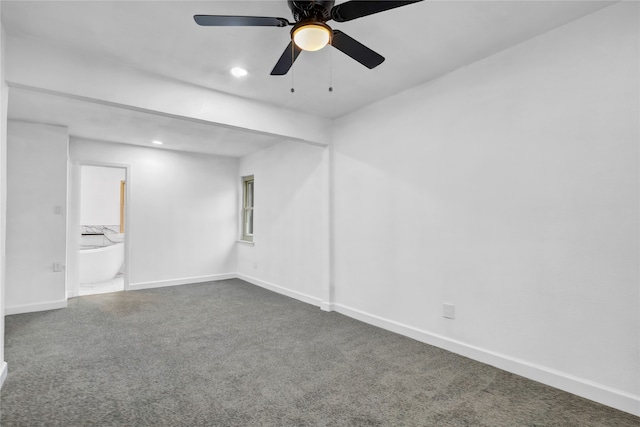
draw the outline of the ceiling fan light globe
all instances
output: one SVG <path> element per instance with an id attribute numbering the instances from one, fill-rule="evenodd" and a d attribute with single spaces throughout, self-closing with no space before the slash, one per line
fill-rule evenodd
<path id="1" fill-rule="evenodd" d="M 293 42 L 301 49 L 307 51 L 316 51 L 321 49 L 329 43 L 331 36 L 331 30 L 326 26 L 318 24 L 307 24 L 296 28 L 293 32 Z"/>

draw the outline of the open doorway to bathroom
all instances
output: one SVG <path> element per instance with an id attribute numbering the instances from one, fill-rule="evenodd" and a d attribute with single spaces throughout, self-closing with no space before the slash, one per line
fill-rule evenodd
<path id="1" fill-rule="evenodd" d="M 125 237 L 127 230 L 126 218 L 127 198 L 127 169 L 123 167 L 92 165 L 80 165 L 80 202 L 79 219 L 80 227 L 79 234 L 78 263 L 79 283 L 78 296 L 121 291 L 125 290 Z"/>

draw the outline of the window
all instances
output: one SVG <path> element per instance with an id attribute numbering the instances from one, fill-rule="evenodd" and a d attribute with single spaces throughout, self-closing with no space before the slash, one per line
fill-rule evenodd
<path id="1" fill-rule="evenodd" d="M 243 188 L 243 197 L 242 220 L 242 240 L 253 242 L 253 233 L 254 189 L 254 176 L 247 176 L 242 178 Z"/>

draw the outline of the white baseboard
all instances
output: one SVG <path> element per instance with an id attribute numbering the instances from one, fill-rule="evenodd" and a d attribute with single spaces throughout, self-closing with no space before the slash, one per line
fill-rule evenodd
<path id="1" fill-rule="evenodd" d="M 321 299 L 313 296 L 296 291 L 273 284 L 256 278 L 239 273 L 237 273 L 236 276 L 237 278 L 258 286 L 289 297 L 299 300 L 312 305 L 320 307 L 322 302 Z"/>
<path id="2" fill-rule="evenodd" d="M 7 376 L 8 372 L 8 367 L 7 363 L 3 361 L 0 365 L 0 389 L 1 389 Z"/>
<path id="3" fill-rule="evenodd" d="M 552 369 L 461 342 L 450 338 L 435 334 L 342 305 L 332 304 L 334 310 L 340 313 L 372 325 L 412 338 L 418 341 L 438 347 L 469 358 L 533 380 L 617 409 L 640 417 L 640 397 Z"/>
<path id="4" fill-rule="evenodd" d="M 192 277 L 188 278 L 165 280 L 135 283 L 129 285 L 129 290 L 137 290 L 181 285 L 224 280 L 236 278 L 238 277 L 235 273 L 230 273 L 226 274 L 222 274 L 205 276 Z"/>
<path id="5" fill-rule="evenodd" d="M 321 301 L 320 306 L 321 310 L 325 311 L 330 312 L 335 310 L 334 305 L 333 303 L 326 301 Z"/>
<path id="6" fill-rule="evenodd" d="M 9 315 L 26 313 L 42 311 L 65 308 L 67 307 L 67 300 L 66 300 L 24 305 L 14 306 L 5 306 L 5 315 Z"/>

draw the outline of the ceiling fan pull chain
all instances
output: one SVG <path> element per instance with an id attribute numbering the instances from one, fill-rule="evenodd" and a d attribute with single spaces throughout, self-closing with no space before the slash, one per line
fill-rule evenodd
<path id="1" fill-rule="evenodd" d="M 333 88 L 332 81 L 333 77 L 332 58 L 332 53 L 333 49 L 329 49 L 329 86 L 328 90 L 329 92 L 333 92 Z M 331 39 L 329 43 L 333 48 L 332 41 L 332 40 Z"/>
<path id="2" fill-rule="evenodd" d="M 292 39 L 291 48 L 291 93 L 295 93 L 294 84 L 294 69 L 293 65 L 295 60 L 295 46 Z"/>

